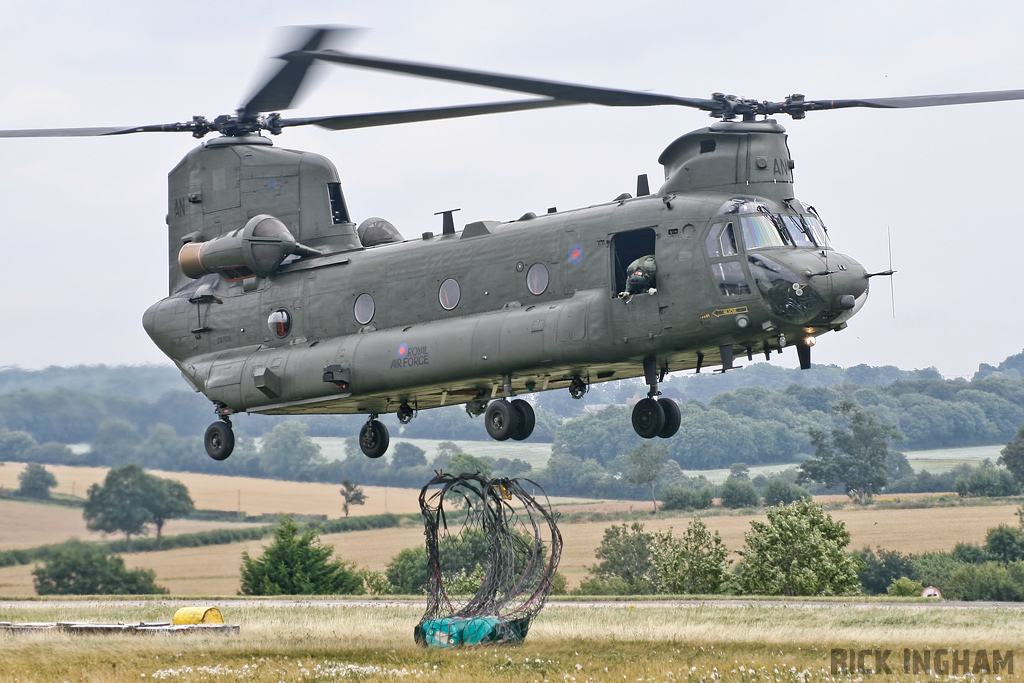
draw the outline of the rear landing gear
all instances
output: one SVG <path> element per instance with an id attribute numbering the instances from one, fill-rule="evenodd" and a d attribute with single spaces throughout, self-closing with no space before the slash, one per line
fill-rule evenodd
<path id="1" fill-rule="evenodd" d="M 532 434 L 535 426 L 535 413 L 531 405 L 527 401 L 520 399 L 515 399 L 510 402 L 517 414 L 519 423 L 517 427 L 510 436 L 511 439 L 519 441 L 524 440 Z"/>
<path id="2" fill-rule="evenodd" d="M 484 414 L 485 427 L 489 435 L 496 440 L 503 441 L 508 439 L 519 440 L 524 440 L 532 434 L 535 426 L 535 414 L 533 408 L 527 401 L 520 399 L 508 400 L 512 395 L 511 376 L 506 374 L 503 378 L 503 398 L 487 404 Z"/>
<path id="3" fill-rule="evenodd" d="M 485 426 L 488 433 L 493 439 L 501 441 L 510 439 L 522 441 L 529 437 L 533 432 L 535 425 L 535 414 L 533 408 L 527 401 L 520 399 L 515 399 L 511 401 L 503 398 L 488 404 L 484 416 Z"/>
<path id="4" fill-rule="evenodd" d="M 632 424 L 635 431 L 640 437 L 647 439 L 658 437 L 663 438 L 670 438 L 677 433 L 681 423 L 681 415 L 679 407 L 673 400 L 665 398 L 657 398 L 661 393 L 658 389 L 658 385 L 663 378 L 667 368 L 658 373 L 656 358 L 644 358 L 644 369 L 645 379 L 649 387 L 648 397 L 639 401 L 634 407 L 632 415 Z"/>
<path id="5" fill-rule="evenodd" d="M 518 412 L 507 399 L 503 398 L 489 403 L 485 411 L 484 417 L 486 430 L 493 439 L 502 441 L 509 439 L 518 427 L 520 421 Z"/>
<path id="6" fill-rule="evenodd" d="M 648 439 L 658 436 L 665 426 L 665 416 L 664 411 L 658 400 L 649 397 L 639 401 L 634 407 L 632 414 L 632 424 L 635 431 L 640 437 Z"/>
<path id="7" fill-rule="evenodd" d="M 369 458 L 379 458 L 387 451 L 389 444 L 389 434 L 385 425 L 376 419 L 378 415 L 372 414 L 361 429 L 359 435 L 359 446 L 362 452 Z"/>

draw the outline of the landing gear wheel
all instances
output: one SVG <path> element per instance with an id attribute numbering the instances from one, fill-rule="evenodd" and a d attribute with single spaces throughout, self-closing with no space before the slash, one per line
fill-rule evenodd
<path id="1" fill-rule="evenodd" d="M 492 402 L 487 406 L 484 416 L 486 430 L 493 439 L 501 441 L 509 439 L 517 430 L 521 421 L 519 413 L 505 398 Z"/>
<path id="2" fill-rule="evenodd" d="M 658 398 L 657 403 L 662 408 L 665 418 L 664 426 L 656 436 L 667 439 L 675 435 L 680 427 L 681 421 L 681 414 L 678 405 L 674 400 L 665 398 Z"/>
<path id="3" fill-rule="evenodd" d="M 218 421 L 211 424 L 206 431 L 204 439 L 204 444 L 206 451 L 211 458 L 218 461 L 222 461 L 229 457 L 233 450 L 235 442 L 233 431 L 230 424 L 222 421 Z"/>
<path id="4" fill-rule="evenodd" d="M 649 439 L 658 436 L 665 426 L 665 413 L 659 402 L 651 398 L 644 398 L 636 404 L 632 413 L 632 424 L 635 431 L 640 437 Z"/>
<path id="5" fill-rule="evenodd" d="M 380 457 L 387 451 L 389 444 L 389 434 L 385 425 L 376 419 L 370 419 L 361 429 L 359 435 L 359 446 L 361 450 L 367 457 L 376 459 Z"/>
<path id="6" fill-rule="evenodd" d="M 511 439 L 521 441 L 529 437 L 533 432 L 535 425 L 535 413 L 530 403 L 521 399 L 514 399 L 511 403 L 511 407 L 518 413 L 519 425 L 510 436 Z"/>

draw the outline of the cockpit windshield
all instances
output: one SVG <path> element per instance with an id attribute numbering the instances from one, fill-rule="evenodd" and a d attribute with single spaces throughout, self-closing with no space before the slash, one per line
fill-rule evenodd
<path id="1" fill-rule="evenodd" d="M 756 215 L 754 216 L 741 216 L 740 220 L 744 242 L 748 250 L 772 247 L 781 247 L 786 245 L 782 235 L 770 218 L 765 215 Z"/>
<path id="2" fill-rule="evenodd" d="M 810 227 L 803 222 L 799 216 L 781 216 L 784 224 L 795 245 L 799 247 L 817 247 L 812 234 Z"/>

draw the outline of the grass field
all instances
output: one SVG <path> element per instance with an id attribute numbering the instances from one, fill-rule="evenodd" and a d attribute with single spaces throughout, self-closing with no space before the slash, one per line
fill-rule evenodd
<path id="1" fill-rule="evenodd" d="M 713 681 L 774 682 L 951 680 L 998 681 L 1014 679 L 1005 668 L 996 676 L 906 674 L 902 669 L 902 651 L 970 650 L 973 658 L 979 649 L 1020 652 L 1024 644 L 1024 610 L 982 607 L 955 609 L 890 604 L 870 605 L 786 606 L 769 602 L 752 606 L 581 606 L 549 605 L 540 615 L 522 646 L 489 646 L 452 650 L 425 650 L 413 644 L 412 633 L 423 607 L 394 605 L 337 607 L 234 605 L 229 601 L 218 603 L 228 621 L 241 626 L 239 635 L 197 634 L 170 637 L 47 633 L 0 635 L 0 682 L 49 681 L 239 680 L 254 681 L 402 680 L 415 679 L 462 683 L 484 680 L 583 683 L 590 681 Z M 174 602 L 122 603 L 110 601 L 55 608 L 44 602 L 27 607 L 0 608 L 0 618 L 12 621 L 69 621 L 132 622 L 169 620 L 175 608 Z M 888 661 L 895 673 L 869 675 L 831 673 L 831 648 L 896 651 Z"/>
<path id="2" fill-rule="evenodd" d="M 830 512 L 834 518 L 844 521 L 851 535 L 850 550 L 870 546 L 915 553 L 936 550 L 950 550 L 958 542 L 981 543 L 987 529 L 1002 523 L 1017 525 L 1014 505 L 939 507 L 910 509 L 846 508 Z M 257 553 L 270 539 L 228 545 L 125 555 L 127 566 L 151 568 L 156 572 L 158 584 L 167 587 L 172 594 L 186 596 L 237 594 L 242 551 Z M 423 529 L 418 524 L 404 527 L 326 535 L 320 540 L 335 547 L 337 555 L 361 568 L 383 570 L 390 559 L 402 549 L 423 545 Z M 564 545 L 559 571 L 565 574 L 570 586 L 575 586 L 587 576 L 589 567 L 595 564 L 595 551 L 609 522 L 560 524 Z M 742 547 L 751 520 L 765 520 L 764 514 L 719 514 L 705 517 L 708 527 L 720 533 L 726 545 L 733 553 Z M 0 596 L 24 596 L 33 594 L 30 566 L 0 568 Z M 650 519 L 644 523 L 647 531 L 673 529 L 680 535 L 690 521 L 690 517 Z"/>
<path id="3" fill-rule="evenodd" d="M 91 541 L 98 541 L 116 537 L 87 530 L 81 509 L 38 503 L 16 501 L 0 499 L 0 550 L 21 549 L 61 542 L 74 538 Z M 171 520 L 164 524 L 163 534 L 168 535 L 196 532 L 229 527 L 246 527 L 255 525 L 219 522 L 184 520 Z"/>
<path id="4" fill-rule="evenodd" d="M 342 516 L 342 502 L 338 485 L 300 482 L 287 482 L 265 479 L 151 470 L 150 474 L 180 481 L 187 486 L 197 508 L 233 511 L 239 510 L 248 514 L 274 514 L 284 512 L 302 514 L 326 514 L 330 517 Z M 350 508 L 350 516 L 387 513 L 419 513 L 418 490 L 366 486 L 367 503 Z M 84 498 L 86 490 L 92 483 L 103 483 L 108 468 L 90 467 L 47 466 L 59 482 L 53 492 L 77 495 Z M 22 463 L 9 463 L 0 465 L 0 487 L 13 490 L 18 487 L 17 477 L 25 467 Z"/>

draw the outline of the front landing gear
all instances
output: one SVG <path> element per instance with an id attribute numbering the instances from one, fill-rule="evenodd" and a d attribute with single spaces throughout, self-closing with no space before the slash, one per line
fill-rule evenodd
<path id="1" fill-rule="evenodd" d="M 235 443 L 235 439 L 232 428 L 230 416 L 233 411 L 221 402 L 214 402 L 216 414 L 220 421 L 212 423 L 206 431 L 204 438 L 204 446 L 207 453 L 213 460 L 222 461 L 231 456 Z"/>
<path id="2" fill-rule="evenodd" d="M 235 439 L 229 417 L 224 416 L 223 421 L 214 422 L 207 428 L 204 438 L 204 442 L 205 450 L 212 459 L 219 461 L 223 461 L 231 455 L 235 444 Z"/>
<path id="3" fill-rule="evenodd" d="M 662 438 L 670 438 L 677 433 L 681 423 L 681 412 L 675 401 L 665 398 L 656 398 L 661 395 L 658 386 L 667 369 L 663 369 L 660 374 L 657 369 L 657 363 L 655 358 L 646 358 L 644 362 L 644 369 L 645 379 L 650 388 L 648 393 L 648 397 L 639 401 L 634 407 L 632 415 L 632 424 L 635 431 L 640 437 L 648 439 L 657 437 Z"/>
<path id="4" fill-rule="evenodd" d="M 388 430 L 385 425 L 376 419 L 379 416 L 372 414 L 361 429 L 359 435 L 359 446 L 362 451 L 367 457 L 376 459 L 382 456 L 387 450 L 390 442 Z"/>

